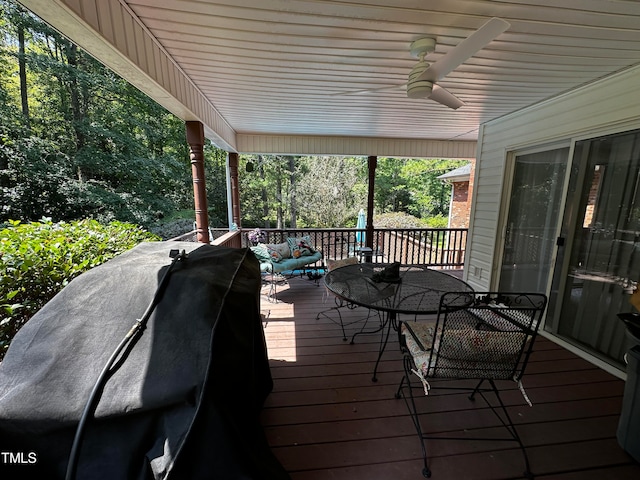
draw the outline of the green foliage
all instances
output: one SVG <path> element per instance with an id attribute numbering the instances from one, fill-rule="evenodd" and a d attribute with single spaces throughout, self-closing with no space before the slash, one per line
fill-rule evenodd
<path id="1" fill-rule="evenodd" d="M 376 182 L 375 201 L 378 212 L 405 212 L 419 218 L 428 218 L 439 215 L 448 215 L 449 204 L 451 192 L 451 186 L 438 179 L 440 175 L 464 165 L 468 161 L 439 159 L 411 159 L 379 158 L 376 173 Z"/>
<path id="2" fill-rule="evenodd" d="M 403 160 L 392 158 L 379 158 L 377 165 L 375 183 L 375 201 L 378 213 L 397 212 L 404 212 L 409 213 L 409 207 L 411 200 L 411 195 L 407 183 L 407 179 L 402 177 L 402 168 Z"/>
<path id="3" fill-rule="evenodd" d="M 374 226 L 377 228 L 448 228 L 448 217 L 443 215 L 437 215 L 425 219 L 416 217 L 410 214 L 403 212 L 389 212 L 374 216 Z"/>
<path id="4" fill-rule="evenodd" d="M 427 227 L 432 228 L 448 228 L 449 224 L 449 220 L 448 217 L 441 214 L 428 218 L 424 221 Z"/>
<path id="5" fill-rule="evenodd" d="M 54 223 L 44 218 L 41 222 L 25 223 L 10 220 L 7 226 L 0 231 L 0 360 L 15 333 L 26 321 L 70 281 L 81 273 L 110 259 L 143 241 L 150 241 L 160 239 L 134 225 L 115 221 L 105 226 L 94 220 Z"/>
<path id="6" fill-rule="evenodd" d="M 360 158 L 318 156 L 294 157 L 278 156 L 260 155 L 240 157 L 240 184 L 241 206 L 244 227 L 260 227 L 267 228 L 277 226 L 280 222 L 284 226 L 291 226 L 295 218 L 297 228 L 311 227 L 322 228 L 342 226 L 355 226 L 358 210 L 366 205 L 366 163 Z M 248 162 L 254 168 L 250 171 L 246 171 Z"/>
<path id="7" fill-rule="evenodd" d="M 275 227 L 278 223 L 278 216 L 286 219 L 294 209 L 298 227 L 355 227 L 358 209 L 365 207 L 368 184 L 367 165 L 363 158 L 335 157 L 295 157 L 295 168 L 293 172 L 286 167 L 286 157 L 261 155 L 241 157 L 239 170 L 241 203 L 244 227 Z M 429 159 L 401 159 L 384 157 L 378 160 L 375 182 L 375 208 L 378 215 L 401 212 L 418 220 L 407 223 L 408 217 L 390 215 L 391 226 L 423 226 L 446 227 L 452 186 L 440 180 L 439 176 L 467 163 L 463 160 Z M 248 172 L 246 166 L 249 162 L 253 168 Z M 296 176 L 295 187 L 291 181 Z"/>
<path id="8" fill-rule="evenodd" d="M 17 218 L 27 221 L 47 216 L 60 220 L 91 218 L 106 222 L 116 219 L 148 226 L 175 210 L 193 208 L 192 182 L 188 146 L 186 142 L 184 123 L 13 1 L 0 0 L 0 154 L 0 221 Z M 208 144 L 205 148 L 206 178 L 213 225 L 226 224 L 226 201 L 225 152 Z M 21 27 L 25 33 L 26 91 L 22 91 L 19 80 L 17 32 Z M 28 112 L 21 110 L 21 94 L 27 94 Z"/>
<path id="9" fill-rule="evenodd" d="M 333 157 L 309 157 L 305 159 L 307 172 L 301 180 L 298 193 L 298 204 L 301 216 L 307 224 L 315 227 L 328 228 L 346 225 L 353 223 L 354 228 L 357 221 L 358 211 L 362 208 L 366 208 L 366 190 L 357 188 L 357 184 L 362 181 L 366 174 L 366 163 L 362 159 Z"/>
<path id="10" fill-rule="evenodd" d="M 388 212 L 379 215 L 375 215 L 373 221 L 375 228 L 423 228 L 424 226 L 419 218 L 413 216 L 405 212 Z"/>
<path id="11" fill-rule="evenodd" d="M 194 226 L 193 211 L 189 211 L 189 217 L 181 219 L 177 218 L 165 221 L 160 221 L 156 224 L 150 227 L 149 231 L 159 236 L 164 240 L 170 240 L 193 230 L 194 230 Z"/>
<path id="12" fill-rule="evenodd" d="M 208 210 L 210 227 L 226 227 L 228 223 L 226 172 L 226 166 L 227 152 L 211 144 L 207 144 L 204 148 L 205 162 L 205 178 L 207 193 Z M 194 219 L 193 210 L 193 188 L 191 185 L 181 191 L 190 198 L 180 203 L 182 205 L 187 205 L 191 207 L 191 219 Z M 191 173 L 188 169 L 186 173 Z"/>
<path id="13" fill-rule="evenodd" d="M 241 211 L 243 216 L 243 226 L 252 226 L 267 227 L 290 225 L 292 214 L 291 208 L 296 201 L 296 180 L 302 173 L 303 166 L 300 162 L 300 157 L 294 157 L 294 170 L 290 170 L 289 156 L 275 155 L 248 155 L 241 156 L 239 170 Z M 298 211 L 294 209 L 293 214 L 297 218 Z"/>

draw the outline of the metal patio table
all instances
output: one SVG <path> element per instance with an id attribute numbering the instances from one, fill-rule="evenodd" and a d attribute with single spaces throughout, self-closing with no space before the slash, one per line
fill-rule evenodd
<path id="1" fill-rule="evenodd" d="M 358 334 L 369 334 L 381 332 L 379 352 L 373 372 L 373 381 L 377 381 L 376 375 L 378 366 L 387 344 L 391 329 L 398 330 L 397 315 L 402 314 L 416 315 L 437 313 L 441 295 L 446 292 L 455 291 L 460 292 L 473 291 L 472 287 L 459 278 L 437 270 L 431 269 L 424 265 L 400 265 L 399 280 L 393 282 L 375 281 L 376 274 L 383 271 L 390 264 L 360 263 L 338 268 L 327 273 L 324 279 L 326 287 L 334 294 L 347 302 L 378 311 L 383 313 L 380 327 L 375 330 L 357 332 L 352 336 L 351 344 Z"/>

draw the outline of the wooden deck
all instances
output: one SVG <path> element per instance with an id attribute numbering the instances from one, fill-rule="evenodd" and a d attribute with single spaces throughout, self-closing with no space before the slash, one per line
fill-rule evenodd
<path id="1" fill-rule="evenodd" d="M 420 445 L 404 401 L 393 398 L 402 375 L 402 364 L 396 338 L 390 341 L 379 368 L 377 384 L 370 380 L 378 349 L 379 335 L 360 335 L 353 346 L 343 341 L 339 326 L 325 319 L 316 321 L 316 313 L 333 305 L 333 298 L 324 298 L 324 287 L 304 278 L 297 278 L 277 290 L 278 303 L 269 303 L 263 295 L 261 309 L 266 318 L 264 326 L 275 389 L 267 400 L 262 420 L 272 450 L 294 480 L 416 480 L 423 478 Z M 515 384 L 509 382 L 503 397 L 525 443 L 535 477 L 551 480 L 640 479 L 640 467 L 618 444 L 615 437 L 624 386 L 623 382 L 546 339 L 539 337 L 523 383 L 534 407 L 526 405 Z M 524 468 L 521 453 L 514 442 L 441 441 L 426 443 L 433 457 L 430 463 L 434 480 L 521 479 Z M 424 427 L 431 432 L 446 432 L 465 429 L 491 434 L 499 424 L 480 400 L 476 406 L 462 394 L 435 394 L 421 398 Z M 359 308 L 346 313 L 351 319 L 366 315 L 366 310 Z"/>

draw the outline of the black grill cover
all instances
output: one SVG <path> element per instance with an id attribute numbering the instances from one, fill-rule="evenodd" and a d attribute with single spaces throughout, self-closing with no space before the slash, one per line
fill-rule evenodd
<path id="1" fill-rule="evenodd" d="M 0 367 L 0 452 L 5 452 L 0 459 L 0 478 L 64 478 L 76 426 L 98 375 L 121 340 L 146 310 L 171 259 L 168 252 L 173 249 L 186 250 L 189 257 L 178 262 L 141 338 L 107 383 L 94 417 L 88 424 L 78 466 L 77 479 L 289 479 L 269 449 L 259 422 L 259 413 L 272 385 L 259 309 L 260 272 L 258 262 L 248 249 L 235 249 L 183 242 L 157 242 L 142 244 L 73 280 L 26 324 L 15 337 Z"/>

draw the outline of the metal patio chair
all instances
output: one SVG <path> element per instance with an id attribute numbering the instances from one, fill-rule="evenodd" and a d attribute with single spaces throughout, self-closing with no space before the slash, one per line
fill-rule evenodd
<path id="1" fill-rule="evenodd" d="M 426 439 L 509 441 L 517 442 L 524 456 L 526 478 L 533 478 L 525 448 L 501 397 L 496 381 L 512 380 L 516 382 L 526 402 L 532 406 L 521 383 L 547 301 L 546 295 L 534 293 L 466 292 L 449 292 L 442 295 L 436 322 L 400 322 L 399 337 L 404 366 L 404 374 L 396 394 L 396 398 L 404 398 L 420 440 L 424 464 L 423 475 L 427 478 L 431 476 L 426 444 Z M 419 402 L 428 402 L 430 391 L 437 389 L 451 389 L 461 391 L 471 391 L 469 398 L 472 402 L 479 394 L 509 433 L 499 438 L 474 437 L 471 430 L 464 430 L 464 436 L 446 436 L 428 433 L 428 427 L 420 423 L 420 413 L 426 410 Z M 470 379 L 477 381 L 475 387 L 469 387 L 469 382 L 456 382 Z M 492 392 L 498 403 L 490 402 L 486 395 Z M 422 395 L 413 395 L 417 388 Z"/>
<path id="2" fill-rule="evenodd" d="M 316 322 L 322 317 L 340 326 L 343 334 L 343 341 L 347 341 L 347 337 L 345 328 L 353 324 L 360 322 L 364 322 L 362 328 L 363 330 L 366 326 L 368 321 L 372 316 L 372 311 L 368 308 L 366 316 L 359 317 L 355 319 L 351 319 L 345 322 L 342 315 L 341 311 L 348 310 L 354 310 L 357 308 L 366 308 L 346 301 L 334 295 L 326 288 L 324 299 L 330 295 L 333 297 L 334 305 L 316 314 Z M 334 260 L 326 259 L 325 262 L 328 271 L 348 265 L 359 263 L 357 257 L 350 257 L 340 260 Z"/>

